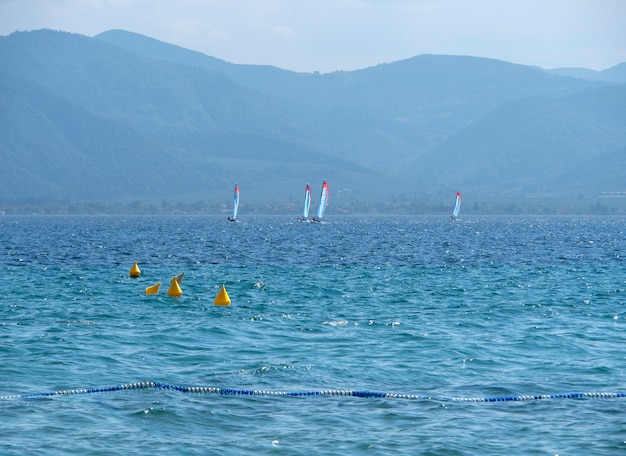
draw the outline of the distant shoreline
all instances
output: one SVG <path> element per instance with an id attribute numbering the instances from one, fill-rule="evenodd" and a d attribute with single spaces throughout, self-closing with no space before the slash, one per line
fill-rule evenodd
<path id="1" fill-rule="evenodd" d="M 79 202 L 74 203 L 40 202 L 0 204 L 0 216 L 5 215 L 203 215 L 228 216 L 231 210 L 230 202 L 218 203 L 204 201 L 186 202 L 163 201 L 158 202 L 148 201 L 117 202 L 113 201 Z M 592 198 L 519 198 L 472 201 L 472 197 L 466 197 L 461 212 L 461 217 L 469 215 L 626 215 L 626 197 L 613 197 L 599 196 Z M 342 215 L 451 215 L 453 201 L 439 202 L 412 201 L 388 202 L 387 201 L 335 203 L 331 200 L 326 213 L 327 217 Z M 240 211 L 241 217 L 263 215 L 292 215 L 296 218 L 300 212 L 299 205 L 293 202 L 283 202 L 261 203 L 241 204 Z"/>

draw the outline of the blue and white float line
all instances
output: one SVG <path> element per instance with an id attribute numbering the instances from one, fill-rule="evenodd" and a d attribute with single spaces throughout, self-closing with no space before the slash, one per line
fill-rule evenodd
<path id="1" fill-rule="evenodd" d="M 212 394 L 226 396 L 273 396 L 296 397 L 323 396 L 343 396 L 367 398 L 403 399 L 448 402 L 497 402 L 530 401 L 557 399 L 581 399 L 604 398 L 609 399 L 626 397 L 626 393 L 612 392 L 590 392 L 554 394 L 482 397 L 439 397 L 435 396 L 361 390 L 322 390 L 300 391 L 278 391 L 224 388 L 213 387 L 191 386 L 180 386 L 161 382 L 145 381 L 146 382 L 130 383 L 104 387 L 75 389 L 47 392 L 27 393 L 11 395 L 0 395 L 0 400 L 19 399 L 29 399 L 56 396 L 81 395 L 132 390 L 169 390 L 183 393 Z"/>

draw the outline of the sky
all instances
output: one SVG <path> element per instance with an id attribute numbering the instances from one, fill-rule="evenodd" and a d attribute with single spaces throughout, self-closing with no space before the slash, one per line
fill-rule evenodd
<path id="1" fill-rule="evenodd" d="M 405 59 L 422 54 L 468 55 L 491 58 L 545 68 L 578 67 L 601 70 L 626 61 L 626 0 L 0 0 L 0 35 L 46 28 L 92 36 L 111 29 L 123 29 L 193 50 L 234 63 L 270 65 L 299 72 L 354 70 Z"/>

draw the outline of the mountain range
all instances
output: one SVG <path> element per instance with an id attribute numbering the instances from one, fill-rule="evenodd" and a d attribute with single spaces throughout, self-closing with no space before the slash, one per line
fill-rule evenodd
<path id="1" fill-rule="evenodd" d="M 123 202 L 159 202 L 204 201 L 209 205 L 229 205 L 235 181 L 240 184 L 242 207 L 270 205 L 289 211 L 300 205 L 306 182 L 318 189 L 325 178 L 331 186 L 330 214 L 334 209 L 348 212 L 380 204 L 452 202 L 457 189 L 474 202 L 511 198 L 596 198 L 600 195 L 622 195 L 626 188 L 626 62 L 600 72 L 586 69 L 546 69 L 469 56 L 424 55 L 354 71 L 326 73 L 297 73 L 269 66 L 235 64 L 127 31 L 113 30 L 91 37 L 54 30 L 39 30 L 0 37 L 0 92 L 2 103 L 0 130 L 0 206 L 31 204 L 69 204 L 94 201 Z"/>

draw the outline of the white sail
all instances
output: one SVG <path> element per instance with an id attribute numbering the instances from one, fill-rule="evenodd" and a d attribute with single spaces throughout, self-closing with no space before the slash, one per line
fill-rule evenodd
<path id="1" fill-rule="evenodd" d="M 323 183 L 320 198 L 320 202 L 318 207 L 316 217 L 313 219 L 316 221 L 321 221 L 324 215 L 324 213 L 328 204 L 329 197 L 329 193 L 330 193 L 328 184 L 324 179 Z"/>
<path id="2" fill-rule="evenodd" d="M 461 199 L 462 201 L 461 195 L 459 191 L 457 191 L 455 204 L 451 218 L 452 219 L 456 219 L 458 216 L 460 211 L 461 205 Z"/>
<path id="3" fill-rule="evenodd" d="M 310 210 L 311 200 L 311 189 L 308 183 L 306 184 L 305 195 L 304 206 L 302 216 L 302 220 L 308 220 Z"/>
<path id="4" fill-rule="evenodd" d="M 227 219 L 231 221 L 236 221 L 237 214 L 238 212 L 240 193 L 239 189 L 238 184 L 235 184 L 234 197 L 232 215 Z"/>

